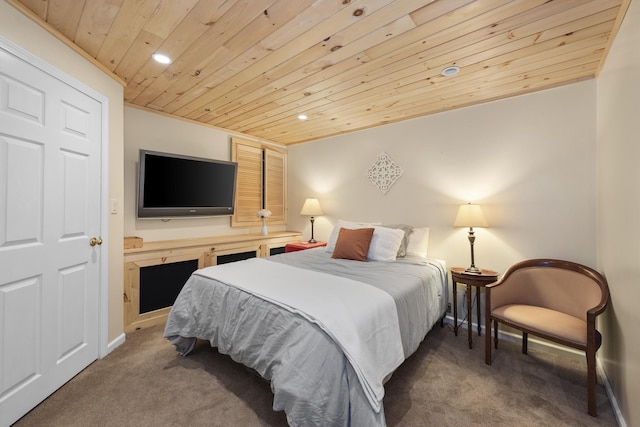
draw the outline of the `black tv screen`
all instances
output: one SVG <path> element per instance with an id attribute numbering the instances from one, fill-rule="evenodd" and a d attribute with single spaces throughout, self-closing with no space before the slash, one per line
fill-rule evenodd
<path id="1" fill-rule="evenodd" d="M 230 215 L 234 213 L 234 202 L 237 171 L 237 163 L 144 150 L 140 150 L 138 172 L 138 202 L 137 217 L 142 218 Z"/>

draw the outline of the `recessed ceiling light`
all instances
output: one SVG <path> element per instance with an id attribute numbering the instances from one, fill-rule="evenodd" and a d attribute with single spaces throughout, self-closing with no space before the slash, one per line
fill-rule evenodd
<path id="1" fill-rule="evenodd" d="M 308 119 L 307 115 L 303 114 L 299 114 L 298 117 L 299 120 L 306 120 Z"/>
<path id="2" fill-rule="evenodd" d="M 171 64 L 172 62 L 171 58 L 163 54 L 158 53 L 154 53 L 152 56 L 153 59 L 158 62 L 162 64 Z"/>
<path id="3" fill-rule="evenodd" d="M 460 68 L 457 66 L 447 66 L 449 67 L 445 67 L 441 72 L 441 75 L 448 77 L 448 76 L 452 76 L 456 74 L 460 71 Z"/>

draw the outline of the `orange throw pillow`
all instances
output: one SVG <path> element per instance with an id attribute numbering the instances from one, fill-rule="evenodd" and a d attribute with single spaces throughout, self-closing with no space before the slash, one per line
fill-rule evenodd
<path id="1" fill-rule="evenodd" d="M 371 240 L 373 236 L 374 228 L 367 228 L 353 229 L 341 228 L 339 232 L 332 258 L 356 260 L 359 261 L 366 261 Z"/>

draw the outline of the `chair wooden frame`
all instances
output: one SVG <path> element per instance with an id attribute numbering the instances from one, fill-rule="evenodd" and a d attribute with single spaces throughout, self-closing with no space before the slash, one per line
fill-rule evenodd
<path id="1" fill-rule="evenodd" d="M 534 259 L 522 261 L 511 266 L 499 281 L 486 287 L 485 301 L 486 305 L 485 316 L 485 323 L 487 330 L 485 337 L 485 362 L 490 366 L 492 361 L 491 330 L 492 321 L 494 328 L 494 343 L 496 350 L 498 343 L 498 322 L 513 328 L 522 331 L 522 353 L 527 355 L 527 345 L 528 335 L 532 334 L 553 342 L 580 350 L 585 352 L 587 364 L 587 392 L 588 414 L 597 417 L 595 388 L 597 383 L 596 374 L 596 353 L 602 342 L 601 334 L 596 330 L 596 317 L 604 311 L 609 301 L 609 291 L 606 279 L 598 272 L 586 266 L 568 261 L 549 259 Z M 599 286 L 601 296 L 599 301 L 595 306 L 588 309 L 585 314 L 586 324 L 586 345 L 580 344 L 535 330 L 525 325 L 495 317 L 492 312 L 497 308 L 492 306 L 491 295 L 493 289 L 502 286 L 507 286 L 518 279 L 513 279 L 513 273 L 525 268 L 541 269 L 554 268 L 572 271 L 586 276 L 592 280 Z"/>

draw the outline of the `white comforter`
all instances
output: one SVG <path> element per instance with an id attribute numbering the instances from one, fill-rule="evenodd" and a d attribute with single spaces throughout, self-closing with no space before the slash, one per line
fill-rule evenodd
<path id="1" fill-rule="evenodd" d="M 383 380 L 403 362 L 404 356 L 396 306 L 392 297 L 386 292 L 361 282 L 328 274 L 299 268 L 258 258 L 254 258 L 241 263 L 232 263 L 203 269 L 193 273 L 236 287 L 300 315 L 321 327 L 340 347 L 356 372 L 372 408 L 379 413 L 384 393 Z"/>
<path id="2" fill-rule="evenodd" d="M 317 322 L 308 321 L 307 316 L 284 306 L 288 303 L 275 304 L 266 297 L 255 295 L 245 290 L 202 275 L 200 271 L 191 276 L 176 299 L 166 324 L 164 336 L 172 342 L 180 353 L 187 354 L 192 350 L 196 338 L 206 339 L 223 354 L 253 369 L 270 382 L 274 396 L 273 410 L 284 410 L 291 426 L 361 427 L 385 426 L 384 406 L 377 413 L 369 396 L 381 396 L 379 379 L 395 362 L 373 376 L 371 391 L 367 392 L 354 365 L 347 353 Z M 445 312 L 447 299 L 446 270 L 443 263 L 435 260 L 405 260 L 394 262 L 362 262 L 332 259 L 329 253 L 320 248 L 273 256 L 259 263 L 242 261 L 235 264 L 247 270 L 247 282 L 250 275 L 258 276 L 254 284 L 248 285 L 261 291 L 260 284 L 268 282 L 267 275 L 249 270 L 248 266 L 279 264 L 323 273 L 326 278 L 315 292 L 322 294 L 323 290 L 340 300 L 333 303 L 348 305 L 342 298 L 342 290 L 330 289 L 328 284 L 342 277 L 359 283 L 355 287 L 366 285 L 392 296 L 397 314 L 404 359 L 415 351 L 429 330 Z M 223 265 L 214 268 L 225 270 Z M 291 291 L 300 292 L 301 287 Z"/>

